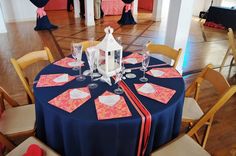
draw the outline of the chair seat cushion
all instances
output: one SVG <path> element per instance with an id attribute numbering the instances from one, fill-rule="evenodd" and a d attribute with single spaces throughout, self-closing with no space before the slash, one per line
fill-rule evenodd
<path id="1" fill-rule="evenodd" d="M 29 132 L 34 130 L 35 126 L 35 105 L 33 104 L 29 104 L 31 105 L 27 105 L 10 108 L 4 111 L 0 119 L 0 131 L 5 135 L 13 135 L 20 132 Z"/>
<path id="2" fill-rule="evenodd" d="M 196 102 L 194 98 L 192 98 L 186 97 L 184 101 L 184 105 L 183 110 L 182 119 L 193 120 L 197 120 L 201 118 L 204 114 L 202 110 L 199 106 L 197 102 Z"/>
<path id="3" fill-rule="evenodd" d="M 158 150 L 151 155 L 153 156 L 210 156 L 210 154 L 206 151 L 196 142 L 189 136 L 188 135 L 184 135 L 184 136 L 178 138 L 172 142 L 168 144 L 159 150 Z"/>
<path id="4" fill-rule="evenodd" d="M 40 141 L 34 137 L 30 137 L 27 139 L 13 150 L 6 155 L 9 156 L 18 156 L 16 155 L 22 156 L 26 152 L 28 148 L 31 144 L 35 144 L 39 146 L 42 150 L 43 148 L 44 154 L 44 156 L 59 156 L 59 154 L 58 154 L 51 149 Z"/>

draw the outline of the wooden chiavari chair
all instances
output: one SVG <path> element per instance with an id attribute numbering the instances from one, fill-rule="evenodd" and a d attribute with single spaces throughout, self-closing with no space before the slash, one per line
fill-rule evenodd
<path id="1" fill-rule="evenodd" d="M 182 117 L 182 121 L 185 122 L 189 123 L 190 128 L 193 124 L 204 116 L 204 112 L 203 111 L 198 104 L 197 101 L 199 97 L 201 84 L 205 81 L 209 82 L 219 94 L 219 96 L 222 96 L 229 90 L 230 86 L 225 78 L 218 72 L 212 69 L 212 65 L 207 65 L 202 71 L 192 84 L 190 85 L 186 91 L 186 95 L 184 103 L 183 113 Z M 203 139 L 200 139 L 196 132 L 195 136 L 200 145 L 204 148 L 206 144 L 209 133 L 212 125 L 214 114 L 210 114 L 212 115 L 209 119 L 205 124 L 206 125 L 206 129 L 204 134 Z M 194 97 L 190 96 L 194 93 Z M 228 101 L 226 100 L 225 99 L 224 103 Z M 214 105 L 216 105 L 220 102 L 218 102 Z"/>
<path id="2" fill-rule="evenodd" d="M 220 68 L 220 72 L 221 72 L 224 65 L 227 59 L 231 54 L 233 57 L 230 64 L 230 70 L 233 64 L 233 62 L 236 62 L 236 45 L 235 41 L 234 34 L 233 30 L 230 28 L 229 27 L 228 31 L 227 35 L 228 34 L 229 47 L 225 55 L 221 65 Z"/>
<path id="3" fill-rule="evenodd" d="M 164 45 L 156 44 L 148 43 L 147 46 L 147 50 L 152 54 L 158 54 L 163 55 L 173 60 L 174 60 L 174 62 L 173 67 L 176 68 L 180 57 L 182 52 L 182 49 L 180 49 L 176 50 L 168 46 Z"/>
<path id="4" fill-rule="evenodd" d="M 28 99 L 29 103 L 35 103 L 34 95 L 29 83 L 28 79 L 23 72 L 24 69 L 29 66 L 37 62 L 42 61 L 48 61 L 51 63 L 55 62 L 54 61 L 54 59 L 50 51 L 46 46 L 44 49 L 45 50 L 31 52 L 17 59 L 11 58 L 11 62 L 13 65 L 16 72 L 22 83 L 27 94 Z"/>
<path id="5" fill-rule="evenodd" d="M 0 126 L 0 133 L 2 134 L 1 138 L 0 138 L 2 142 L 7 148 L 11 150 L 13 147 L 13 143 L 10 142 L 14 140 L 15 140 L 19 138 L 25 138 L 23 137 L 33 136 L 35 132 L 35 106 L 34 104 L 28 105 L 24 105 L 20 106 L 16 101 L 12 99 L 6 91 L 1 87 L 0 88 L 0 105 L 1 109 Z M 12 108 L 5 109 L 5 104 L 8 103 L 11 107 Z"/>
<path id="6" fill-rule="evenodd" d="M 152 156 L 209 156 L 211 155 L 193 139 L 191 137 L 198 132 L 199 129 L 205 125 L 212 121 L 213 117 L 218 110 L 236 93 L 236 85 L 229 87 L 231 86 L 225 85 L 219 85 L 219 89 L 224 91 L 220 98 L 215 105 L 202 116 L 191 128 L 186 134 L 178 137 L 169 143 L 165 145 L 158 150 L 152 153 Z M 207 136 L 209 133 L 209 131 L 207 131 Z M 211 75 L 211 72 L 207 73 Z M 198 81 L 200 80 L 199 78 Z"/>

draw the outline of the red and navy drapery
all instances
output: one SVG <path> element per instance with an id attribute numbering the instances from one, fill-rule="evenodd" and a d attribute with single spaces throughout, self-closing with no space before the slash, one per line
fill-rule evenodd
<path id="1" fill-rule="evenodd" d="M 125 6 L 124 6 L 121 18 L 118 22 L 119 24 L 124 25 L 136 24 L 136 23 L 133 17 L 132 12 L 132 4 L 134 0 L 122 0 L 125 4 Z"/>
<path id="2" fill-rule="evenodd" d="M 48 2 L 50 0 L 30 0 L 37 8 L 38 6 L 37 12 L 37 16 L 36 27 L 33 29 L 37 31 L 40 30 L 49 30 L 58 28 L 58 27 L 50 23 L 50 22 L 47 15 L 46 14 L 45 10 L 44 12 L 44 7 Z"/>

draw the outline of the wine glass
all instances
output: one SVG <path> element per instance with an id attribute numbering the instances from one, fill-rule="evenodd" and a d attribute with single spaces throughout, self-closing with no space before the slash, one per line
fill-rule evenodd
<path id="1" fill-rule="evenodd" d="M 143 54 L 146 55 L 144 54 L 148 52 L 149 54 L 148 48 L 147 50 L 147 46 L 152 42 L 150 41 L 148 41 L 144 44 L 143 49 Z M 144 71 L 144 68 L 142 67 L 139 69 L 142 71 Z"/>
<path id="2" fill-rule="evenodd" d="M 75 46 L 75 44 L 74 40 L 71 44 L 71 50 L 72 56 L 76 61 L 77 59 L 78 51 L 76 50 L 74 44 Z M 72 70 L 77 71 L 79 70 L 78 66 L 74 66 L 72 69 Z"/>
<path id="3" fill-rule="evenodd" d="M 143 78 L 142 76 L 139 80 L 142 82 L 147 82 L 148 80 L 149 79 L 145 77 L 145 73 L 149 64 L 150 60 L 150 58 L 149 53 L 145 53 L 143 56 L 143 59 L 142 66 L 144 70 L 143 71 Z"/>
<path id="4" fill-rule="evenodd" d="M 94 51 L 95 55 L 94 57 L 95 57 L 94 63 L 93 74 L 94 77 L 98 77 L 102 75 L 101 74 L 97 72 L 96 71 L 97 67 L 98 55 L 97 51 Z M 92 37 L 87 40 L 89 41 L 88 48 L 90 47 L 94 47 L 95 48 L 94 46 L 96 46 L 95 42 L 94 37 Z"/>
<path id="5" fill-rule="evenodd" d="M 93 80 L 94 77 L 93 72 L 94 68 L 95 56 L 95 51 L 90 51 L 86 50 L 86 54 L 88 62 L 90 69 L 91 83 L 87 86 L 91 89 L 94 89 L 98 87 L 99 86 L 95 83 L 94 82 L 94 78 Z"/>
<path id="6" fill-rule="evenodd" d="M 90 38 L 88 38 L 88 43 L 86 47 L 84 49 L 86 53 L 87 49 L 93 46 L 94 46 L 94 38 L 92 37 Z M 83 71 L 90 74 L 91 73 L 90 70 L 85 70 L 87 71 Z M 86 55 L 87 57 L 87 52 Z M 88 57 L 87 58 L 88 60 Z"/>
<path id="7" fill-rule="evenodd" d="M 82 70 L 81 72 L 82 68 L 81 70 L 82 66 L 82 51 L 83 47 L 82 44 L 78 43 L 75 43 L 73 44 L 75 53 L 75 58 L 77 62 L 79 71 L 79 76 L 75 79 L 78 81 L 83 81 L 87 78 L 83 75 L 82 74 Z"/>
<path id="8" fill-rule="evenodd" d="M 114 93 L 118 95 L 123 94 L 124 91 L 122 89 L 119 85 L 119 83 L 121 80 L 123 73 L 122 75 L 122 71 L 118 71 L 117 73 L 116 71 L 116 79 L 115 83 L 116 83 L 118 87 L 114 90 Z"/>

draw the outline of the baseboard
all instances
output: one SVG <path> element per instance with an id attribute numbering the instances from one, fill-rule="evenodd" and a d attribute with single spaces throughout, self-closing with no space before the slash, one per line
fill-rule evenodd
<path id="1" fill-rule="evenodd" d="M 18 19 L 6 19 L 5 22 L 8 23 L 21 22 L 35 21 L 36 21 L 36 17 L 32 18 L 28 18 Z"/>

